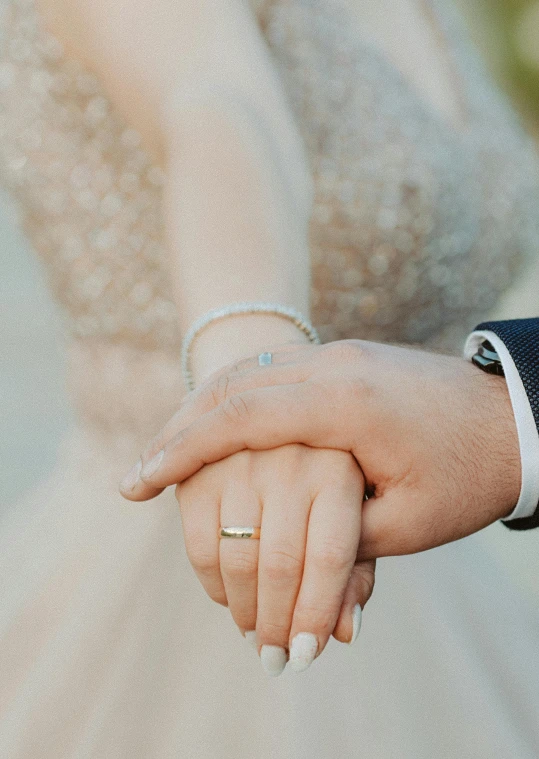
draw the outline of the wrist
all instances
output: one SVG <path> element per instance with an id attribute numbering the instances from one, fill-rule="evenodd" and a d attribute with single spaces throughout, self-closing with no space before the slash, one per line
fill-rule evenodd
<path id="1" fill-rule="evenodd" d="M 223 319 L 213 321 L 203 330 L 197 336 L 193 343 L 190 353 L 191 370 L 196 386 L 205 380 L 208 376 L 231 362 L 249 357 L 287 343 L 305 345 L 310 343 L 309 338 L 291 321 L 278 315 L 262 313 L 235 314 Z"/>

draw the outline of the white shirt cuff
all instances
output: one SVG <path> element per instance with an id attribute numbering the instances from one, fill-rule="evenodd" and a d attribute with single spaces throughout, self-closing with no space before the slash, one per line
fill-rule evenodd
<path id="1" fill-rule="evenodd" d="M 486 339 L 490 342 L 500 358 L 504 371 L 516 423 L 521 459 L 521 489 L 519 499 L 513 511 L 503 521 L 532 516 L 538 507 L 539 499 L 539 434 L 525 389 L 512 357 L 502 340 L 493 331 L 474 331 L 467 339 L 464 349 L 464 357 L 470 359 L 476 352 L 481 342 Z"/>

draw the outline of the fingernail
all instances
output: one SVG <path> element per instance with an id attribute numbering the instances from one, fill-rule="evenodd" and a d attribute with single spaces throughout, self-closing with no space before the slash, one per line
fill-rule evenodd
<path id="1" fill-rule="evenodd" d="M 267 674 L 274 677 L 279 676 L 283 671 L 287 662 L 287 657 L 286 650 L 280 646 L 268 645 L 262 646 L 260 657 L 262 665 Z"/>
<path id="2" fill-rule="evenodd" d="M 145 464 L 140 473 L 142 479 L 150 478 L 158 469 L 160 465 L 164 455 L 164 450 L 162 449 L 151 459 Z"/>
<path id="3" fill-rule="evenodd" d="M 353 610 L 352 617 L 353 628 L 352 635 L 349 645 L 353 644 L 356 640 L 359 634 L 361 628 L 362 616 L 362 609 L 360 604 L 356 604 Z"/>
<path id="4" fill-rule="evenodd" d="M 252 647 L 257 651 L 256 630 L 252 630 L 250 631 L 246 631 L 245 634 L 245 638 Z"/>
<path id="5" fill-rule="evenodd" d="M 309 668 L 313 661 L 318 651 L 318 639 L 314 634 L 302 632 L 297 634 L 293 639 L 290 650 L 290 666 L 294 672 L 302 672 Z"/>
<path id="6" fill-rule="evenodd" d="M 140 459 L 131 469 L 127 474 L 122 480 L 120 484 L 120 491 L 128 492 L 134 489 L 140 478 L 140 474 L 142 467 L 142 462 Z"/>

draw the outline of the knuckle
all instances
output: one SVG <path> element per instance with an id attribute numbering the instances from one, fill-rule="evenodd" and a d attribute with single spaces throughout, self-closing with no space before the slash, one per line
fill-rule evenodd
<path id="1" fill-rule="evenodd" d="M 235 423 L 248 421 L 250 414 L 249 408 L 244 398 L 239 395 L 231 395 L 222 403 L 222 413 L 229 422 Z"/>
<path id="2" fill-rule="evenodd" d="M 351 484 L 355 487 L 359 486 L 363 486 L 363 475 L 360 466 L 352 453 L 340 450 L 322 451 L 323 456 L 323 460 L 326 465 L 324 469 L 324 477 L 337 485 L 339 489 L 348 488 Z"/>
<path id="3" fill-rule="evenodd" d="M 313 553 L 311 559 L 317 570 L 323 573 L 340 574 L 350 568 L 350 558 L 348 548 L 343 542 L 336 540 L 332 540 L 326 539 Z"/>
<path id="4" fill-rule="evenodd" d="M 226 401 L 228 397 L 228 390 L 230 382 L 229 374 L 223 373 L 218 376 L 209 389 L 213 405 L 217 406 Z"/>
<path id="5" fill-rule="evenodd" d="M 290 549 L 283 547 L 281 548 L 273 548 L 264 561 L 263 570 L 264 574 L 270 582 L 285 583 L 295 579 L 303 572 L 303 559 Z"/>
<path id="6" fill-rule="evenodd" d="M 272 483 L 277 487 L 288 492 L 291 498 L 296 497 L 301 497 L 301 488 L 297 485 L 302 472 L 305 473 L 312 461 L 310 457 L 313 449 L 309 449 L 304 445 L 300 443 L 288 443 L 277 448 L 271 449 L 264 453 L 271 459 L 273 468 L 271 478 Z"/>
<path id="7" fill-rule="evenodd" d="M 288 620 L 275 618 L 273 619 L 269 619 L 257 620 L 257 636 L 263 641 L 276 641 L 281 642 L 288 641 L 289 630 L 290 625 Z"/>
<path id="8" fill-rule="evenodd" d="M 256 554 L 238 549 L 236 549 L 233 554 L 221 562 L 222 572 L 229 578 L 233 580 L 244 580 L 256 576 L 258 567 L 258 559 Z"/>
<path id="9" fill-rule="evenodd" d="M 206 546 L 191 542 L 186 543 L 186 551 L 188 559 L 198 575 L 206 576 L 211 575 L 219 571 L 219 564 L 217 555 L 213 552 L 209 551 Z"/>
<path id="10" fill-rule="evenodd" d="M 240 359 L 236 361 L 231 365 L 229 369 L 229 373 L 232 374 L 232 373 L 237 374 L 249 369 L 253 367 L 253 358 L 249 357 L 245 357 L 247 358 Z"/>
<path id="11" fill-rule="evenodd" d="M 333 608 L 326 608 L 309 604 L 303 604 L 299 599 L 295 611 L 294 626 L 299 629 L 307 629 L 313 633 L 330 630 L 335 624 L 335 616 L 338 611 L 337 605 Z"/>

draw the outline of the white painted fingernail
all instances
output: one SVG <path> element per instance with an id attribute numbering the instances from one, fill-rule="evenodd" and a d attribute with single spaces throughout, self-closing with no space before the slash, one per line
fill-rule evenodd
<path id="1" fill-rule="evenodd" d="M 151 459 L 145 464 L 140 473 L 141 478 L 144 479 L 149 478 L 156 473 L 159 467 L 164 456 L 164 450 L 162 449 Z"/>
<path id="2" fill-rule="evenodd" d="M 246 631 L 245 634 L 245 638 L 252 647 L 256 650 L 257 650 L 256 630 L 252 630 L 250 631 Z"/>
<path id="3" fill-rule="evenodd" d="M 318 651 L 318 639 L 314 634 L 302 632 L 297 634 L 293 639 L 290 650 L 290 666 L 294 672 L 302 672 L 309 668 L 313 661 Z"/>
<path id="4" fill-rule="evenodd" d="M 120 484 L 120 490 L 125 492 L 129 492 L 134 489 L 140 478 L 140 474 L 142 467 L 142 462 L 140 459 L 132 468 L 122 480 Z"/>
<path id="5" fill-rule="evenodd" d="M 269 645 L 262 646 L 260 655 L 262 666 L 267 674 L 274 677 L 279 676 L 283 671 L 287 662 L 287 654 L 285 649 L 279 646 Z"/>
<path id="6" fill-rule="evenodd" d="M 352 645 L 356 640 L 359 634 L 361 628 L 362 616 L 362 609 L 360 604 L 356 604 L 353 610 L 352 617 L 353 628 L 352 635 L 351 639 L 349 644 Z"/>

